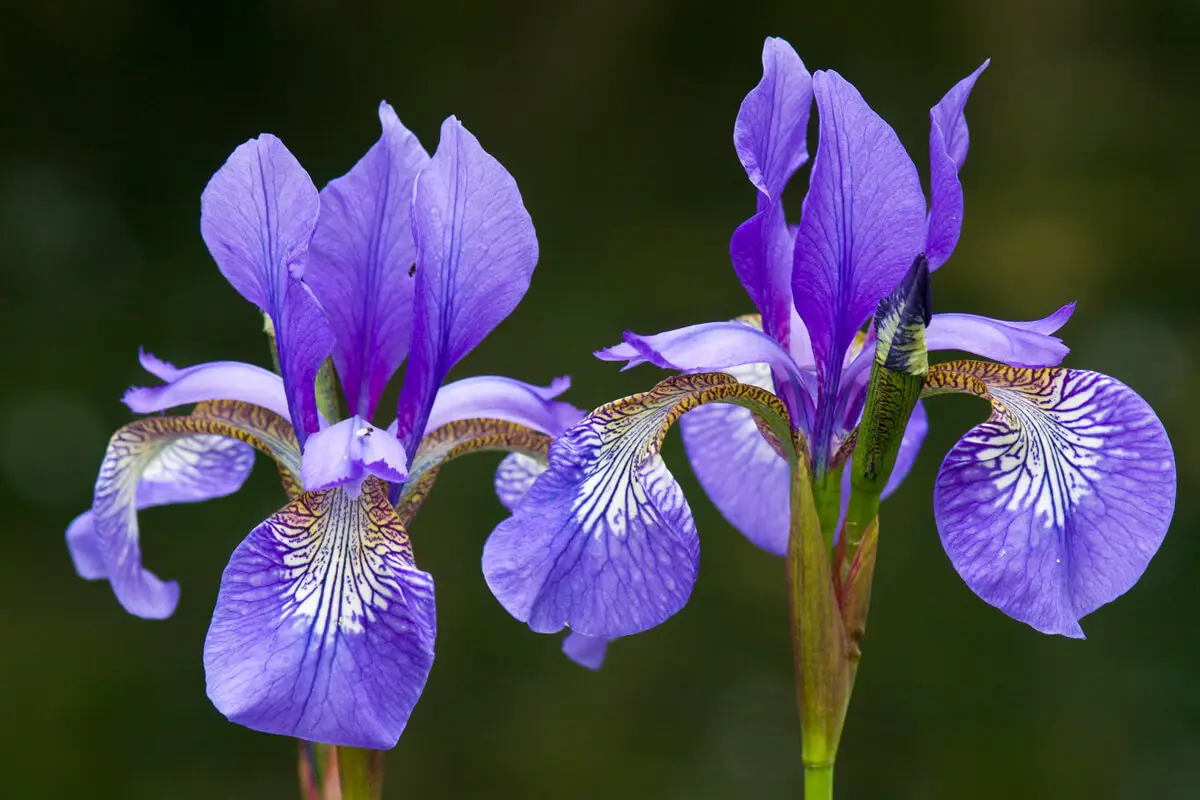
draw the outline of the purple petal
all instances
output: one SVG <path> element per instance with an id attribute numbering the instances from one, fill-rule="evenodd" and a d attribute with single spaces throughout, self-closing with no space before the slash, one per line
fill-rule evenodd
<path id="1" fill-rule="evenodd" d="M 946 553 L 969 587 L 985 601 L 1042 632 L 1082 638 L 1078 619 L 1126 592 L 1138 580 L 1161 543 L 1174 510 L 1175 467 L 1172 449 L 1161 423 L 1144 400 L 1115 379 L 1093 372 L 1057 369 L 1025 370 L 975 362 L 960 362 L 970 379 L 981 379 L 992 396 L 993 414 L 959 441 L 944 459 L 935 487 L 935 517 Z"/>
<path id="2" fill-rule="evenodd" d="M 502 503 L 511 513 L 515 510 L 535 481 L 548 468 L 545 463 L 522 453 L 513 452 L 507 455 L 497 469 L 494 480 L 495 492 Z"/>
<path id="3" fill-rule="evenodd" d="M 434 658 L 435 614 L 432 577 L 415 567 L 407 535 L 388 501 L 385 484 L 370 478 L 355 499 L 341 489 L 307 493 L 255 528 L 235 551 L 225 571 L 204 650 L 208 695 L 216 707 L 232 721 L 257 730 L 328 744 L 385 749 L 394 747 L 424 686 Z"/>
<path id="4" fill-rule="evenodd" d="M 302 477 L 305 488 L 309 492 L 350 484 L 350 493 L 355 496 L 362 481 L 372 475 L 389 482 L 400 483 L 407 479 L 407 457 L 401 444 L 394 436 L 357 416 L 352 416 L 312 435 L 304 449 L 302 465 Z"/>
<path id="5" fill-rule="evenodd" d="M 573 631 L 564 638 L 562 645 L 563 653 L 576 663 L 589 669 L 598 670 L 602 667 L 606 654 L 607 646 L 610 640 L 604 637 L 591 637 Z"/>
<path id="6" fill-rule="evenodd" d="M 417 180 L 412 207 L 412 225 L 417 247 L 412 354 L 398 404 L 399 435 L 407 450 L 415 453 L 438 388 L 450 368 L 512 312 L 528 288 L 538 256 L 537 238 L 514 179 L 453 116 L 444 121 L 437 153 Z"/>
<path id="7" fill-rule="evenodd" d="M 137 509 L 179 502 L 195 502 L 231 494 L 241 487 L 253 464 L 253 449 L 242 442 L 215 435 L 189 433 L 189 418 L 150 417 L 123 427 L 111 438 L 97 480 L 92 511 L 76 519 L 68 531 L 68 542 L 79 573 L 88 578 L 108 577 L 121 606 L 134 615 L 147 618 L 165 618 L 174 612 L 180 588 L 174 581 L 165 582 L 141 566 Z M 93 556 L 101 555 L 99 564 Z"/>
<path id="8" fill-rule="evenodd" d="M 978 77 L 989 64 L 990 59 L 953 87 L 931 111 L 930 150 L 931 202 L 928 220 L 925 250 L 930 270 L 935 270 L 947 260 L 955 248 L 961 231 L 963 208 L 963 192 L 958 173 L 965 161 L 969 144 L 969 136 L 964 110 L 971 91 Z"/>
<path id="9" fill-rule="evenodd" d="M 412 323 L 413 280 L 408 271 L 417 258 L 409 211 L 416 176 L 430 158 L 417 139 L 402 124 L 390 105 L 383 101 L 378 109 L 383 132 L 379 140 L 346 175 L 331 182 L 321 193 L 321 212 L 304 278 L 323 307 L 335 338 L 333 356 L 350 411 L 370 419 L 383 389 L 408 352 Z"/>
<path id="10" fill-rule="evenodd" d="M 240 362 L 213 362 L 200 364 L 182 370 L 171 367 L 169 371 L 159 371 L 157 366 L 167 364 L 148 354 L 143 354 L 142 363 L 150 371 L 169 381 L 166 385 L 153 387 L 133 387 L 123 396 L 123 402 L 136 413 L 145 414 L 162 411 L 170 408 L 214 400 L 236 400 L 270 410 L 290 421 L 288 404 L 282 379 L 276 374 L 256 366 Z"/>
<path id="11" fill-rule="evenodd" d="M 165 382 L 172 382 L 183 371 L 177 368 L 172 364 L 158 358 L 152 354 L 145 351 L 144 348 L 139 348 L 139 361 L 142 367 L 148 372 Z"/>
<path id="12" fill-rule="evenodd" d="M 917 171 L 892 129 L 869 108 L 857 90 L 836 73 L 819 71 L 814 75 L 814 89 L 820 115 L 819 144 L 795 244 L 792 284 L 796 308 L 810 334 L 821 390 L 814 440 L 814 456 L 821 460 L 830 438 L 844 353 L 881 298 L 895 287 L 923 246 L 925 206 Z"/>
<path id="13" fill-rule="evenodd" d="M 923 403 L 918 399 L 911 415 L 900 444 L 893 470 L 880 498 L 885 499 L 897 490 L 909 473 L 916 460 L 929 428 L 928 417 Z"/>
<path id="14" fill-rule="evenodd" d="M 273 323 L 290 414 L 302 445 L 306 435 L 319 427 L 314 387 L 317 370 L 332 346 L 332 336 L 319 306 L 301 280 L 318 214 L 319 198 L 309 176 L 278 138 L 265 134 L 238 147 L 208 183 L 201 200 L 201 233 L 220 270 L 241 295 L 264 311 Z"/>
<path id="15" fill-rule="evenodd" d="M 656 452 L 662 433 L 681 398 L 653 391 L 600 408 L 554 441 L 549 454 L 549 469 L 537 479 L 511 517 L 497 527 L 484 545 L 483 568 L 489 587 L 506 610 L 537 632 L 553 632 L 567 626 L 582 634 L 611 638 L 644 630 L 664 621 L 686 604 L 697 573 L 699 544 L 692 515 L 682 491 Z"/>
<path id="16" fill-rule="evenodd" d="M 791 279 L 794 236 L 786 224 L 782 204 L 778 201 L 767 201 L 761 210 L 736 229 L 730 243 L 730 256 L 735 272 L 761 314 L 765 331 L 777 341 L 783 343 L 789 340 L 792 311 L 792 292 Z"/>
<path id="17" fill-rule="evenodd" d="M 425 432 L 431 432 L 448 423 L 463 419 L 484 418 L 497 419 L 518 423 L 555 437 L 584 416 L 584 412 L 567 403 L 552 400 L 570 388 L 570 379 L 565 376 L 554 379 L 549 387 L 540 387 L 501 376 L 478 376 L 449 383 L 439 389 L 425 427 Z"/>
<path id="18" fill-rule="evenodd" d="M 1067 322 L 1074 309 L 1074 304 L 1068 304 L 1043 320 L 1031 322 L 1008 322 L 975 315 L 952 313 L 934 315 L 926 331 L 926 343 L 929 350 L 961 350 L 1014 366 L 1031 367 L 1056 366 L 1070 350 L 1059 337 L 1050 335 Z"/>
<path id="19" fill-rule="evenodd" d="M 806 136 L 812 100 L 812 79 L 790 44 L 779 38 L 770 37 L 765 40 L 762 53 L 763 74 L 759 83 L 747 94 L 740 107 L 734 129 L 735 148 L 751 182 L 770 199 L 778 201 L 786 184 L 797 169 L 807 161 Z"/>
<path id="20" fill-rule="evenodd" d="M 691 464 L 702 487 L 729 523 L 759 547 L 778 555 L 786 553 L 789 525 L 789 464 L 765 440 L 748 409 L 726 404 L 707 404 L 694 409 L 683 416 L 680 423 L 684 444 Z M 770 371 L 764 363 L 726 370 L 740 381 L 773 391 Z"/>

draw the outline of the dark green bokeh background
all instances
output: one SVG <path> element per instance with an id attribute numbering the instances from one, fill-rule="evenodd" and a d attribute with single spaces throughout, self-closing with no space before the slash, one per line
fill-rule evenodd
<path id="1" fill-rule="evenodd" d="M 988 55 L 994 60 L 972 97 L 965 234 L 953 260 L 935 279 L 936 308 L 1027 320 L 1077 298 L 1081 302 L 1065 334 L 1074 350 L 1067 363 L 1118 375 L 1157 408 L 1177 448 L 1180 500 L 1170 536 L 1134 591 L 1086 620 L 1087 642 L 1042 636 L 987 607 L 965 588 L 943 555 L 931 517 L 931 487 L 940 456 L 986 409 L 975 400 L 934 400 L 928 445 L 906 486 L 888 503 L 867 649 L 840 756 L 840 798 L 1192 798 L 1200 795 L 1200 692 L 1196 690 L 1197 526 L 1195 306 L 1198 66 L 1196 2 L 812 3 L 797 2 L 391 3 L 368 9 L 334 2 L 73 2 L 4 3 L 0 12 L 0 318 L 5 349 L 0 406 L 0 498 L 5 514 L 0 580 L 0 797 L 294 798 L 294 745 L 226 723 L 205 698 L 200 650 L 224 563 L 239 539 L 282 502 L 274 471 L 263 464 L 237 497 L 143 514 L 146 563 L 184 586 L 178 614 L 164 623 L 124 615 L 106 585 L 76 579 L 61 537 L 70 518 L 85 508 L 108 434 L 132 417 L 117 400 L 127 385 L 145 380 L 134 359 L 140 344 L 181 365 L 222 358 L 267 362 L 256 313 L 221 278 L 198 235 L 199 192 L 235 145 L 264 130 L 281 136 L 320 185 L 346 171 L 377 137 L 376 103 L 385 97 L 432 151 L 441 119 L 455 112 L 517 178 L 540 235 L 541 262 L 526 301 L 454 374 L 502 373 L 537 382 L 572 373 L 571 401 L 587 407 L 649 386 L 662 376 L 647 366 L 626 374 L 589 356 L 629 327 L 646 333 L 749 311 L 726 257 L 731 230 L 753 211 L 753 195 L 730 146 L 739 100 L 758 79 L 762 37 L 788 37 L 811 68 L 837 67 L 896 128 L 924 172 L 929 106 Z M 703 542 L 701 577 L 688 608 L 659 629 L 613 646 L 606 668 L 594 675 L 560 656 L 557 637 L 534 636 L 490 597 L 478 569 L 482 541 L 504 513 L 489 489 L 494 457 L 466 459 L 447 469 L 412 532 L 418 558 L 439 580 L 439 661 L 405 735 L 389 758 L 388 797 L 769 798 L 799 797 L 799 732 L 793 705 L 782 562 L 747 545 L 703 497 L 673 436 L 665 452 L 692 500 Z"/>

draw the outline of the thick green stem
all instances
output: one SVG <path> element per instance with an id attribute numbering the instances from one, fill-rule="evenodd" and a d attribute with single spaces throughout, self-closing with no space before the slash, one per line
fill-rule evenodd
<path id="1" fill-rule="evenodd" d="M 833 778 L 834 768 L 832 763 L 821 765 L 805 765 L 804 800 L 833 800 Z"/>

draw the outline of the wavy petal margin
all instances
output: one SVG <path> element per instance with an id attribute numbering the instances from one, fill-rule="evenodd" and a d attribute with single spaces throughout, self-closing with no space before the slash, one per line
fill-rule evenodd
<path id="1" fill-rule="evenodd" d="M 1131 589 L 1162 542 L 1173 514 L 1176 480 L 1174 454 L 1163 426 L 1146 402 L 1121 382 L 1100 373 L 1052 368 L 1033 370 L 980 362 L 960 361 L 934 365 L 927 380 L 927 393 L 959 391 L 990 399 L 993 414 L 961 439 L 944 458 L 935 486 L 935 516 L 943 545 L 957 571 L 975 593 L 1010 616 L 1042 632 L 1082 638 L 1079 619 Z"/>
<path id="2" fill-rule="evenodd" d="M 226 569 L 204 650 L 208 694 L 216 707 L 232 721 L 257 730 L 328 744 L 385 749 L 395 746 L 422 691 L 433 663 L 436 623 L 432 577 L 415 567 L 408 537 L 388 499 L 385 483 L 369 477 L 355 498 L 341 488 L 303 494 L 252 531 L 234 553 Z"/>

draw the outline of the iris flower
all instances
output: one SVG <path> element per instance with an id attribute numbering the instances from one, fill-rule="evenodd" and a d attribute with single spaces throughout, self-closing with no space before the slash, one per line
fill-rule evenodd
<path id="1" fill-rule="evenodd" d="M 203 500 L 235 492 L 246 478 L 256 447 L 277 461 L 290 502 L 247 535 L 225 569 L 204 650 L 208 695 L 227 718 L 254 729 L 323 743 L 383 749 L 395 745 L 422 690 L 434 659 L 435 616 L 433 579 L 417 567 L 406 529 L 443 462 L 465 451 L 497 448 L 544 455 L 550 436 L 579 418 L 581 412 L 552 399 L 569 386 L 565 378 L 544 389 L 499 376 L 469 378 L 441 386 L 449 370 L 514 309 L 528 288 L 538 255 L 537 239 L 513 178 L 453 116 L 443 123 L 438 149 L 431 158 L 386 103 L 380 105 L 382 137 L 350 171 L 318 193 L 306 172 L 278 138 L 265 134 L 240 146 L 213 177 L 202 196 L 201 233 L 219 269 L 240 294 L 263 311 L 275 336 L 279 374 L 244 363 L 219 362 L 178 369 L 145 353 L 141 363 L 164 384 L 130 390 L 123 400 L 142 414 L 196 404 L 190 416 L 147 416 L 124 427 L 112 437 L 101 467 L 92 508 L 73 522 L 66 536 L 78 571 L 86 578 L 106 578 L 126 611 L 145 618 L 167 618 L 176 608 L 180 589 L 141 566 L 137 510 L 150 506 Z M 408 356 L 395 422 L 386 430 L 372 424 L 382 391 Z M 331 356 L 349 417 L 339 420 L 333 377 L 323 366 Z"/>
<path id="2" fill-rule="evenodd" d="M 607 640 L 654 627 L 684 607 L 697 576 L 699 541 L 688 501 L 658 453 L 667 430 L 680 416 L 686 451 L 703 487 L 728 520 L 759 547 L 783 554 L 789 531 L 789 466 L 762 415 L 751 410 L 775 398 L 806 458 L 820 499 L 836 501 L 865 399 L 876 334 L 868 319 L 906 274 L 941 268 L 951 256 L 962 228 L 963 193 L 958 174 L 969 149 L 964 105 L 985 64 L 956 85 L 931 110 L 929 207 L 914 164 L 894 132 L 851 84 L 833 70 L 810 74 L 787 42 L 768 38 L 762 51 L 763 77 L 741 104 L 734 130 L 735 149 L 757 194 L 756 212 L 731 237 L 732 266 L 760 314 L 730 322 L 707 323 L 647 336 L 627 333 L 623 344 L 598 352 L 599 358 L 686 372 L 647 392 L 600 407 L 554 442 L 548 467 L 513 514 L 496 528 L 485 546 L 484 569 L 490 588 L 507 611 L 539 633 L 571 628 L 568 653 L 595 665 Z M 1009 322 L 966 314 L 936 314 L 928 321 L 927 348 L 962 350 L 1000 362 L 957 361 L 931 366 L 924 393 L 965 392 L 991 401 L 992 415 L 962 438 L 945 457 L 935 485 L 934 506 L 937 528 L 952 564 L 976 595 L 1038 631 L 1081 637 L 1080 618 L 1127 591 L 1140 577 L 1165 535 L 1174 508 L 1174 457 L 1164 429 L 1150 407 L 1130 389 L 1109 376 L 1057 367 L 1068 350 L 1054 334 L 1074 311 L 1070 303 L 1040 321 Z M 808 160 L 806 133 L 813 96 L 818 109 L 818 143 L 798 226 L 790 225 L 780 198 L 794 173 Z M 887 491 L 895 489 L 915 459 L 928 425 L 919 404 L 912 414 Z M 751 386 L 764 394 L 747 403 Z"/>

